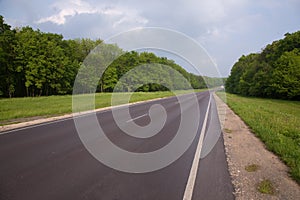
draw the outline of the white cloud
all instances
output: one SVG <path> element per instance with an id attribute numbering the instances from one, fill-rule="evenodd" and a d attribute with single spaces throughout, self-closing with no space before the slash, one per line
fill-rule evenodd
<path id="1" fill-rule="evenodd" d="M 60 25 L 67 23 L 66 22 L 66 18 L 69 17 L 75 16 L 77 14 L 91 14 L 99 12 L 87 3 L 81 0 L 70 0 L 68 1 L 54 3 L 52 7 L 55 10 L 59 10 L 59 12 L 58 13 L 48 17 L 42 18 L 41 19 L 37 21 L 37 23 L 41 23 L 50 22 Z"/>
<path id="2" fill-rule="evenodd" d="M 82 0 L 67 0 L 69 1 L 57 2 L 52 5 L 53 10 L 57 10 L 59 12 L 50 16 L 39 19 L 36 23 L 40 24 L 42 23 L 51 22 L 58 25 L 62 25 L 67 23 L 67 19 L 76 16 L 74 15 L 87 14 L 95 14 L 102 15 L 108 17 L 113 18 L 114 22 L 113 23 L 113 29 L 123 24 L 132 24 L 143 25 L 147 24 L 148 20 L 143 17 L 139 16 L 138 12 L 134 10 L 122 7 L 111 6 L 103 5 L 92 5 Z"/>
<path id="3" fill-rule="evenodd" d="M 146 25 L 148 22 L 148 20 L 142 17 L 137 14 L 133 13 L 129 13 L 128 15 L 123 15 L 118 21 L 114 22 L 112 27 L 115 28 L 122 25 L 127 25 L 125 26 L 136 24 L 142 25 Z"/>

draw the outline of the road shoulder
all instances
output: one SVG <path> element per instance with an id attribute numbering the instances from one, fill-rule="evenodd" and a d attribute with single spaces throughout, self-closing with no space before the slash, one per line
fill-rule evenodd
<path id="1" fill-rule="evenodd" d="M 280 161 L 280 159 L 270 151 L 266 150 L 265 145 L 254 135 L 240 118 L 216 95 L 214 94 L 218 109 L 218 114 L 220 119 L 224 119 L 224 123 L 222 123 L 222 129 L 229 170 L 235 190 L 235 196 L 237 200 L 242 199 L 300 199 L 300 186 L 288 176 L 288 167 Z M 263 194 L 258 191 L 259 184 L 264 180 L 269 180 L 274 187 L 273 194 Z"/>

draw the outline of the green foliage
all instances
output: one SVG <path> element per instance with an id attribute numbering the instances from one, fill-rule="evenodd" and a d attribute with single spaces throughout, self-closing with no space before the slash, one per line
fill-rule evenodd
<path id="1" fill-rule="evenodd" d="M 130 52 L 123 52 L 117 45 L 104 44 L 98 49 L 101 40 L 82 39 L 64 40 L 62 35 L 50 33 L 44 33 L 39 30 L 34 30 L 30 27 L 17 28 L 12 30 L 10 26 L 5 23 L 2 16 L 0 16 L 0 94 L 5 97 L 42 96 L 65 94 L 71 94 L 76 76 L 80 77 L 79 85 L 76 92 L 83 93 L 91 93 L 96 87 L 98 92 L 112 92 L 120 79 L 128 72 L 138 66 L 146 64 L 157 67 L 156 71 L 146 70 L 137 73 L 132 78 L 122 85 L 120 91 L 131 91 L 136 89 L 132 88 L 131 82 L 144 81 L 149 81 L 146 76 L 152 76 L 153 80 L 137 89 L 139 91 L 166 91 L 169 87 L 176 90 L 183 89 L 187 89 L 185 82 L 177 76 L 162 66 L 166 65 L 178 72 L 188 81 L 194 89 L 207 88 L 204 79 L 200 76 L 188 72 L 178 65 L 172 60 L 165 58 L 161 58 L 152 53 L 146 52 L 139 53 L 134 51 Z M 215 84 L 216 80 L 207 79 L 206 82 L 210 81 L 210 84 Z M 115 61 L 112 63 L 107 63 L 111 60 Z M 110 66 L 104 71 L 107 65 Z M 97 82 L 102 73 L 101 79 Z M 88 61 L 84 60 L 88 56 Z"/>
<path id="2" fill-rule="evenodd" d="M 16 45 L 17 53 L 16 60 L 19 76 L 23 76 L 21 80 L 25 81 L 22 84 L 26 92 L 26 96 L 35 96 L 71 93 L 74 80 L 81 62 L 82 57 L 73 56 L 68 52 L 74 52 L 74 41 L 65 41 L 61 35 L 49 33 L 43 33 L 38 30 L 36 31 L 29 27 L 24 27 L 16 33 L 17 41 L 17 47 Z M 81 56 L 88 51 L 81 48 L 85 42 L 78 40 L 76 44 L 78 48 L 77 52 L 81 52 Z M 90 51 L 97 44 L 93 46 L 89 45 Z"/>
<path id="3" fill-rule="evenodd" d="M 294 49 L 294 50 L 290 52 L 286 52 L 280 56 L 281 57 L 277 60 L 276 67 L 273 72 L 273 79 L 272 84 L 271 86 L 274 91 L 276 91 L 276 95 L 278 95 L 278 97 L 282 96 L 286 97 L 290 99 L 294 98 L 295 99 L 300 99 L 300 54 L 298 49 Z"/>
<path id="4" fill-rule="evenodd" d="M 14 60 L 15 52 L 14 47 L 16 40 L 15 35 L 15 31 L 11 30 L 10 26 L 4 23 L 4 20 L 2 16 L 0 16 L 0 93 L 1 93 L 6 96 L 13 97 L 16 89 L 16 82 L 15 77 L 16 69 L 14 65 Z"/>
<path id="5" fill-rule="evenodd" d="M 231 71 L 231 73 L 226 82 L 226 91 L 231 93 L 249 96 L 276 98 L 296 100 L 300 100 L 300 35 L 300 31 L 290 34 L 285 34 L 285 38 L 268 45 L 266 47 L 260 54 L 250 54 L 246 56 L 243 55 L 234 65 Z"/>
<path id="6" fill-rule="evenodd" d="M 113 84 L 111 80 L 109 90 L 111 92 L 115 85 L 122 77 L 127 80 L 123 80 L 122 84 L 118 85 L 117 91 L 135 91 L 134 85 L 137 84 L 148 83 L 138 88 L 138 91 L 164 91 L 169 89 L 172 90 L 188 89 L 187 86 L 186 80 L 190 82 L 191 86 L 195 89 L 205 88 L 205 83 L 202 77 L 187 72 L 173 61 L 166 58 L 162 58 L 155 56 L 155 54 L 148 52 L 144 52 L 140 53 L 132 51 L 133 52 L 126 52 L 112 63 L 108 68 L 105 73 L 103 79 L 107 79 L 107 73 L 110 73 L 109 77 L 114 77 Z M 179 77 L 180 76 L 174 72 L 180 73 L 185 80 Z M 130 77 L 126 77 L 126 73 L 130 73 Z M 111 75 L 112 72 L 116 73 L 116 75 Z M 109 69 L 113 67 L 113 70 Z M 134 68 L 138 67 L 137 70 Z"/>

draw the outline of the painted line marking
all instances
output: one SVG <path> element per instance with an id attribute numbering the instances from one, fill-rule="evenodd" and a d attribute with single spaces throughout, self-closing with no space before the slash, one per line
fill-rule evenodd
<path id="1" fill-rule="evenodd" d="M 189 176 L 187 184 L 185 190 L 183 198 L 183 200 L 191 200 L 192 198 L 195 182 L 199 165 L 200 157 L 203 144 L 204 137 L 206 128 L 208 115 L 211 101 L 211 93 L 207 109 L 204 120 L 197 147 L 193 161 Z"/>
<path id="2" fill-rule="evenodd" d="M 135 118 L 133 118 L 129 120 L 126 121 L 127 123 L 135 120 L 143 117 L 148 116 L 148 114 L 144 114 Z"/>

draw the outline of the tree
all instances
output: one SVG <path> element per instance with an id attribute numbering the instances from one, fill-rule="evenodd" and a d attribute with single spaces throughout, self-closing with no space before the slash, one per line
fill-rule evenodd
<path id="1" fill-rule="evenodd" d="M 16 87 L 15 80 L 16 79 L 15 75 L 15 71 L 16 71 L 14 63 L 15 55 L 14 47 L 16 40 L 15 35 L 15 31 L 12 31 L 10 26 L 4 22 L 4 20 L 2 16 L 0 16 L 0 94 L 6 96 L 6 97 L 10 97 L 14 96 L 15 91 Z"/>
<path id="2" fill-rule="evenodd" d="M 247 57 L 243 55 L 234 65 L 231 70 L 231 73 L 226 82 L 226 91 L 231 93 L 238 94 L 240 93 L 239 88 L 240 79 L 243 74 L 245 69 L 245 65 Z"/>
<path id="3" fill-rule="evenodd" d="M 167 90 L 168 88 L 179 89 L 187 89 L 186 81 L 190 81 L 193 88 L 200 88 L 205 87 L 204 81 L 202 77 L 189 73 L 173 61 L 166 58 L 161 58 L 150 52 L 145 52 L 139 53 L 135 51 L 125 52 L 116 45 L 109 44 L 105 44 L 100 40 L 82 39 L 64 40 L 62 35 L 51 33 L 44 33 L 39 30 L 35 30 L 28 26 L 11 30 L 10 26 L 4 23 L 3 17 L 0 15 L 0 95 L 5 97 L 20 96 L 37 96 L 46 95 L 69 94 L 73 92 L 73 87 L 76 76 L 80 78 L 78 85 L 78 93 L 87 93 L 94 92 L 95 87 L 99 92 L 112 92 L 120 79 L 129 72 L 138 66 L 146 64 L 142 70 L 132 72 L 132 77 L 128 77 L 126 83 L 123 83 L 121 91 L 131 91 L 135 90 L 144 91 L 154 91 Z M 133 83 L 147 83 L 138 88 L 133 88 Z M 186 80 L 181 79 L 178 74 L 181 74 Z M 166 68 L 165 66 L 169 66 L 172 70 Z"/>
<path id="4" fill-rule="evenodd" d="M 231 71 L 231 73 L 226 82 L 226 89 L 228 92 L 250 96 L 289 99 L 294 99 L 298 100 L 300 95 L 300 74 L 300 63 L 299 59 L 300 45 L 300 31 L 290 34 L 289 33 L 285 34 L 285 38 L 274 42 L 266 46 L 260 54 L 251 54 L 246 56 L 242 56 L 234 65 Z"/>
<path id="5" fill-rule="evenodd" d="M 276 67 L 272 75 L 273 79 L 272 83 L 272 87 L 275 92 L 276 97 L 280 98 L 283 97 L 290 99 L 300 100 L 300 54 L 298 49 L 294 49 L 294 50 L 290 52 L 286 52 L 278 59 Z"/>

